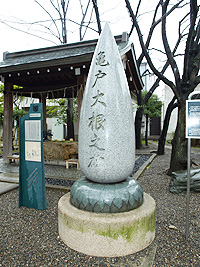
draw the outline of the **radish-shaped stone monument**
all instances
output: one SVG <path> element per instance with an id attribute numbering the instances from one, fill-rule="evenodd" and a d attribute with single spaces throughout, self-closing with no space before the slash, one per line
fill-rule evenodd
<path id="1" fill-rule="evenodd" d="M 128 85 L 116 42 L 107 23 L 106 24 L 97 44 L 93 57 L 87 81 L 82 104 L 79 128 L 79 163 L 84 176 L 74 183 L 70 193 L 62 197 L 59 201 L 58 208 L 59 212 L 58 216 L 59 234 L 62 240 L 70 247 L 76 250 L 89 255 L 100 256 L 121 256 L 137 252 L 145 248 L 153 241 L 155 234 L 155 202 L 151 197 L 144 193 L 139 182 L 135 180 L 130 176 L 133 170 L 135 162 L 135 143 L 133 110 Z"/>

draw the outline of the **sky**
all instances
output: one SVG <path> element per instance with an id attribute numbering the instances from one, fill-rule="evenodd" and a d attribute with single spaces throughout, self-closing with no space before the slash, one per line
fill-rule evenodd
<path id="1" fill-rule="evenodd" d="M 1 34 L 0 51 L 0 60 L 2 60 L 3 54 L 6 51 L 11 52 L 27 50 L 31 49 L 51 46 L 60 44 L 58 40 L 49 34 L 45 34 L 44 31 L 46 31 L 43 27 L 36 24 L 29 24 L 32 22 L 49 20 L 49 17 L 43 9 L 33 0 L 8 0 L 4 1 L 1 1 L 0 18 L 0 30 Z M 109 20 L 114 35 L 122 34 L 123 31 L 127 31 L 132 26 L 124 2 L 119 0 L 110 1 L 98 1 L 99 5 L 100 14 L 104 24 L 105 21 Z M 79 0 L 71 0 L 68 13 L 68 18 L 78 23 L 80 23 L 82 17 Z M 70 43 L 79 41 L 79 27 L 74 23 L 68 21 L 68 42 Z M 50 4 L 48 0 L 40 0 L 39 2 L 48 9 L 55 18 L 59 18 L 57 14 Z M 98 34 L 93 31 L 87 31 L 86 39 L 93 39 L 98 38 Z M 97 29 L 95 22 L 90 25 L 96 29 Z M 49 22 L 45 24 L 45 26 L 49 26 L 51 23 Z M 82 0 L 83 4 L 88 2 L 86 0 Z M 19 31 L 13 28 L 19 28 L 23 31 Z M 42 38 L 37 38 L 35 35 L 38 35 Z M 25 32 L 30 32 L 30 34 L 26 34 Z M 92 6 L 90 3 L 90 10 Z M 106 2 L 106 5 L 103 3 Z"/>
<path id="2" fill-rule="evenodd" d="M 20 51 L 51 46 L 61 44 L 58 40 L 49 33 L 43 26 L 49 27 L 52 23 L 50 22 L 45 23 L 41 21 L 49 20 L 49 17 L 45 11 L 33 0 L 7 0 L 5 1 L 1 0 L 0 17 L 0 31 L 1 35 L 0 50 L 0 61 L 3 57 L 3 52 L 7 51 L 10 52 Z M 123 32 L 130 31 L 132 23 L 125 4 L 125 0 L 98 0 L 98 4 L 100 16 L 102 23 L 102 27 L 107 20 L 109 22 L 113 35 L 119 35 Z M 82 17 L 80 5 L 80 1 L 85 9 L 88 0 L 71 0 L 70 2 L 67 16 L 69 20 L 67 21 L 68 33 L 68 43 L 71 43 L 79 41 L 79 27 L 75 23 L 68 21 L 71 20 L 80 23 Z M 141 14 L 144 10 L 149 12 L 149 17 L 153 14 L 154 6 L 151 1 L 147 0 L 142 0 Z M 50 5 L 50 0 L 39 0 L 39 3 L 44 6 L 54 18 L 58 18 L 58 15 L 54 8 Z M 138 20 L 143 22 L 141 26 L 143 35 L 147 34 L 147 26 L 148 16 L 147 12 L 145 16 L 141 15 Z M 86 35 L 85 40 L 98 38 L 98 34 L 92 30 L 88 30 Z M 93 22 L 89 25 L 97 30 L 96 22 L 94 22 L 94 15 L 93 18 Z M 135 44 L 138 39 L 136 36 L 131 36 L 132 40 Z M 136 0 L 134 2 L 133 9 L 136 10 Z M 92 2 L 89 7 L 89 12 L 92 8 Z M 89 17 L 88 15 L 85 20 L 88 21 Z M 37 21 L 41 23 L 32 23 Z M 52 29 L 55 33 L 55 28 Z M 24 33 L 29 31 L 29 34 Z M 21 31 L 15 29 L 19 28 Z M 47 34 L 43 32 L 48 32 L 48 34 Z M 35 36 L 41 36 L 39 38 Z"/>
<path id="3" fill-rule="evenodd" d="M 43 27 L 48 27 L 52 26 L 52 22 L 46 12 L 33 0 L 7 0 L 5 1 L 1 0 L 0 19 L 0 31 L 1 35 L 0 48 L 0 62 L 3 58 L 3 52 L 7 51 L 10 52 L 22 51 L 27 50 L 52 46 L 60 44 L 59 40 L 52 35 L 57 32 L 54 26 L 51 33 Z M 102 29 L 105 22 L 108 21 L 110 25 L 113 35 L 119 35 L 126 31 L 129 32 L 132 24 L 124 0 L 98 0 L 98 4 L 100 16 L 102 23 Z M 76 24 L 81 22 L 82 15 L 80 5 L 81 1 L 84 10 L 88 1 L 86 0 L 71 0 L 69 6 L 67 17 L 68 43 L 71 43 L 79 41 L 79 28 Z M 143 0 L 138 19 L 144 39 L 147 35 L 154 11 L 157 1 Z M 169 41 L 172 48 L 175 44 L 178 28 L 178 22 L 182 15 L 179 9 L 174 15 L 169 17 L 167 30 L 170 36 Z M 151 43 L 151 46 L 158 49 L 163 49 L 161 39 L 161 31 L 160 26 L 156 27 L 154 42 Z M 58 15 L 54 8 L 50 5 L 50 0 L 38 0 L 41 5 L 43 5 L 54 18 L 58 18 Z M 158 69 L 163 63 L 163 59 L 162 53 L 153 51 L 150 51 L 152 58 Z M 130 39 L 134 44 L 137 57 L 138 57 L 141 51 L 136 34 L 132 34 Z M 85 40 L 98 38 L 99 34 L 94 31 L 88 30 L 85 37 Z M 134 11 L 136 10 L 136 4 L 139 0 L 130 1 L 130 2 Z M 94 17 L 92 17 L 91 27 L 97 30 L 96 22 L 94 22 Z M 85 20 L 88 21 L 92 7 L 92 3 L 90 3 L 88 15 Z M 171 0 L 170 2 L 177 2 L 177 0 Z M 51 1 L 57 2 L 56 0 Z"/>

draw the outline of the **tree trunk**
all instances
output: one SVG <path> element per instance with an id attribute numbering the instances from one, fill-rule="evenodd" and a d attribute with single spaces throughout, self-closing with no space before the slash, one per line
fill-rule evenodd
<path id="1" fill-rule="evenodd" d="M 142 121 L 143 111 L 143 107 L 139 107 L 137 110 L 135 120 L 135 126 L 136 142 L 136 149 L 141 149 L 143 147 L 141 141 L 141 129 Z"/>
<path id="2" fill-rule="evenodd" d="M 172 150 L 171 157 L 170 168 L 168 172 L 169 175 L 171 175 L 171 173 L 175 171 L 186 170 L 187 168 L 187 140 L 185 136 L 185 114 L 186 110 L 185 99 L 182 99 L 182 100 L 179 107 L 178 108 L 178 119 L 176 128 L 175 135 L 172 141 Z"/>
<path id="3" fill-rule="evenodd" d="M 178 104 L 174 104 L 174 101 L 177 99 L 174 97 L 169 104 L 166 111 L 164 122 L 163 128 L 161 132 L 161 134 L 159 138 L 158 144 L 157 155 L 164 155 L 165 149 L 165 145 L 166 137 L 169 125 L 171 114 L 175 107 L 176 109 L 177 105 Z"/>
<path id="4" fill-rule="evenodd" d="M 73 117 L 73 99 L 68 99 L 67 116 L 67 135 L 66 139 L 69 140 L 71 138 L 75 139 L 74 138 L 74 132 Z"/>
<path id="5" fill-rule="evenodd" d="M 143 148 L 141 141 L 141 130 L 142 120 L 144 109 L 142 103 L 142 93 L 140 90 L 139 93 L 137 95 L 137 105 L 139 106 L 136 112 L 135 123 L 135 131 L 136 145 L 136 149 L 140 149 Z"/>
<path id="6" fill-rule="evenodd" d="M 146 125 L 145 138 L 145 145 L 148 146 L 148 121 L 149 117 L 147 113 L 146 115 Z"/>

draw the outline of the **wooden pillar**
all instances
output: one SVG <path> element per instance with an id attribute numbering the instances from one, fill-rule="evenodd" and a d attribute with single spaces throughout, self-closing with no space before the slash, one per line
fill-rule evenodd
<path id="1" fill-rule="evenodd" d="M 44 104 L 43 105 L 43 130 L 45 130 L 46 132 L 47 129 L 46 116 L 47 118 L 46 113 L 46 99 L 45 94 L 42 94 L 41 98 L 40 99 L 40 103 Z"/>
<path id="2" fill-rule="evenodd" d="M 77 91 L 78 107 L 78 125 L 77 125 L 79 129 L 79 125 L 80 115 L 81 107 L 82 103 L 83 95 L 84 90 L 87 77 L 86 75 L 80 75 L 82 76 L 77 76 L 77 83 L 78 87 Z M 77 133 L 76 140 L 78 140 L 78 131 Z"/>
<path id="3" fill-rule="evenodd" d="M 12 134 L 13 116 L 13 96 L 11 91 L 13 87 L 13 85 L 9 82 L 5 82 L 4 87 L 4 111 L 3 130 L 3 162 L 5 163 L 8 161 L 7 156 L 12 155 Z"/>
<path id="4" fill-rule="evenodd" d="M 83 95 L 84 90 L 86 81 L 87 80 L 87 76 L 85 75 L 81 76 L 78 76 L 77 79 L 77 84 L 79 87 L 77 94 L 78 100 L 78 121 L 79 123 L 80 116 L 80 112 L 82 103 Z"/>

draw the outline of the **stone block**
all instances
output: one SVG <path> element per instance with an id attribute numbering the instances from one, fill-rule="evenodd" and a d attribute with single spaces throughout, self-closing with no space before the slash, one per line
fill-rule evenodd
<path id="1" fill-rule="evenodd" d="M 73 158 L 78 158 L 78 143 L 76 142 L 58 142 L 48 141 L 50 142 L 45 142 L 43 143 L 44 155 L 44 159 L 47 160 L 62 160 L 64 161 Z"/>

